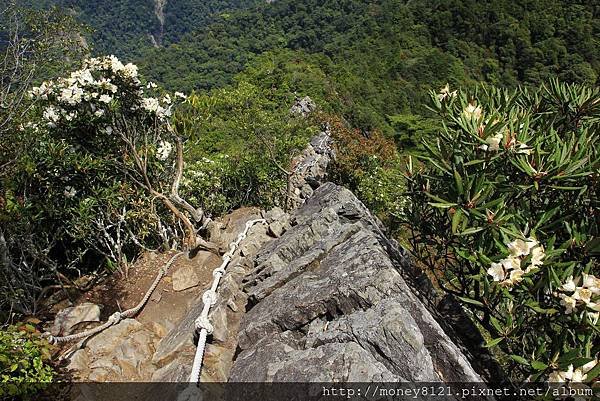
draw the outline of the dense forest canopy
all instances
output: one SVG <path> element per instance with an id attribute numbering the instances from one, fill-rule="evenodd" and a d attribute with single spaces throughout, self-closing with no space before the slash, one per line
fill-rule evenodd
<path id="1" fill-rule="evenodd" d="M 125 59 L 129 59 L 138 54 L 144 49 L 174 43 L 187 33 L 211 23 L 214 15 L 250 6 L 258 2 L 254 0 L 178 0 L 174 1 L 164 0 L 125 0 L 121 1 L 85 0 L 18 0 L 19 4 L 29 7 L 44 8 L 55 6 L 65 9 L 83 23 L 87 24 L 93 30 L 88 39 L 96 54 L 113 54 Z"/>
<path id="2" fill-rule="evenodd" d="M 521 83 L 537 85 L 555 76 L 567 81 L 596 84 L 600 70 L 600 6 L 589 2 L 553 1 L 446 1 L 407 2 L 396 0 L 364 1 L 347 0 L 303 1 L 283 0 L 220 16 L 211 24 L 201 27 L 165 49 L 150 49 L 140 60 L 143 69 L 148 76 L 173 89 L 206 89 L 230 83 L 235 74 L 266 51 L 274 52 L 277 61 L 283 48 L 299 52 L 296 57 L 283 56 L 290 62 L 307 62 L 323 70 L 334 84 L 329 95 L 338 97 L 347 117 L 362 128 L 386 127 L 385 116 L 419 110 L 427 90 L 440 87 L 447 82 L 468 86 L 480 81 L 511 87 Z M 298 82 L 297 90 L 302 90 L 302 82 Z"/>

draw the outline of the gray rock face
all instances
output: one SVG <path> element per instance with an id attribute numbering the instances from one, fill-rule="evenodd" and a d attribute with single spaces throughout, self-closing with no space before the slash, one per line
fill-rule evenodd
<path id="1" fill-rule="evenodd" d="M 290 109 L 290 113 L 293 114 L 299 115 L 304 117 L 316 110 L 316 104 L 309 96 L 305 96 L 305 97 L 301 99 L 297 99 Z"/>
<path id="2" fill-rule="evenodd" d="M 104 331 L 81 342 L 79 348 L 72 355 L 67 369 L 73 371 L 77 378 L 83 378 L 90 381 L 147 381 L 154 369 L 148 360 L 148 355 L 152 354 L 158 339 L 154 332 L 134 319 L 125 319 L 118 324 L 110 327 Z"/>
<path id="3" fill-rule="evenodd" d="M 313 196 L 291 216 L 292 226 L 280 237 L 265 245 L 255 259 L 255 268 L 245 279 L 245 291 L 248 295 L 249 305 L 240 325 L 237 355 L 230 374 L 229 381 L 419 381 L 452 382 L 482 381 L 458 347 L 447 335 L 430 312 L 405 281 L 410 264 L 394 244 L 385 237 L 379 223 L 350 191 L 328 182 L 315 190 Z"/>
<path id="4" fill-rule="evenodd" d="M 98 305 L 91 303 L 84 303 L 74 307 L 65 308 L 56 315 L 53 325 L 50 331 L 54 336 L 71 334 L 73 328 L 80 323 L 87 322 L 99 322 L 100 318 L 100 308 Z"/>
<path id="5" fill-rule="evenodd" d="M 295 209 L 313 195 L 314 190 L 325 182 L 327 174 L 327 168 L 331 161 L 335 159 L 335 154 L 332 147 L 333 143 L 329 131 L 325 130 L 312 138 L 310 142 L 303 152 L 292 160 L 293 173 L 290 179 L 293 190 L 293 199 L 291 199 L 291 208 Z"/>

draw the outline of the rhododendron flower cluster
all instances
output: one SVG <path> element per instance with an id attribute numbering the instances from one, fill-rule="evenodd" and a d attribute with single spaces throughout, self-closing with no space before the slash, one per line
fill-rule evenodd
<path id="1" fill-rule="evenodd" d="M 173 147 L 171 143 L 165 141 L 161 141 L 157 150 L 157 158 L 162 161 L 166 160 L 168 158 L 171 153 Z"/>
<path id="2" fill-rule="evenodd" d="M 570 314 L 577 311 L 578 307 L 587 308 L 595 312 L 588 312 L 592 320 L 593 325 L 597 323 L 600 310 L 600 279 L 591 274 L 582 273 L 582 276 L 574 280 L 573 276 L 569 276 L 566 281 L 559 289 L 561 292 L 556 295 L 561 299 L 560 303 L 565 307 L 565 313 Z"/>
<path id="3" fill-rule="evenodd" d="M 572 364 L 569 365 L 566 371 L 555 371 L 549 375 L 549 382 L 555 382 L 563 383 L 565 382 L 580 383 L 586 380 L 588 372 L 596 366 L 598 362 L 597 360 L 593 360 L 575 369 Z"/>
<path id="4" fill-rule="evenodd" d="M 42 114 L 47 126 L 53 128 L 62 123 L 68 122 L 81 118 L 85 121 L 89 121 L 88 117 L 99 118 L 105 116 L 115 101 L 120 102 L 132 111 L 142 110 L 162 121 L 171 115 L 171 98 L 167 95 L 160 100 L 154 97 L 144 97 L 144 88 L 138 77 L 138 67 L 130 63 L 125 65 L 113 55 L 105 57 L 85 59 L 81 69 L 73 72 L 68 77 L 42 83 L 39 87 L 34 87 L 29 93 L 32 98 L 47 104 Z M 148 87 L 156 88 L 156 84 Z"/>
<path id="5" fill-rule="evenodd" d="M 500 282 L 502 286 L 510 287 L 522 281 L 524 274 L 528 273 L 542 265 L 545 257 L 543 246 L 540 245 L 536 239 L 530 237 L 524 240 L 519 238 L 507 244 L 510 255 L 498 262 L 492 263 L 487 272 L 492 277 L 494 281 Z M 521 267 L 523 260 L 529 256 L 531 256 L 529 264 L 524 271 Z"/>

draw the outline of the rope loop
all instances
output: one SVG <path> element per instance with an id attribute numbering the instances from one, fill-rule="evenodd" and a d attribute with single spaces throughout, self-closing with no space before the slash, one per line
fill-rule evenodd
<path id="1" fill-rule="evenodd" d="M 225 273 L 226 271 L 224 267 L 221 267 L 214 270 L 213 270 L 212 274 L 215 279 L 219 274 L 222 277 Z"/>
<path id="2" fill-rule="evenodd" d="M 214 329 L 213 325 L 211 324 L 209 319 L 207 317 L 200 315 L 195 321 L 195 327 L 198 331 L 199 330 L 205 329 L 209 335 L 213 333 Z"/>
<path id="3" fill-rule="evenodd" d="M 205 305 L 215 305 L 217 301 L 217 296 L 216 291 L 210 289 L 203 293 L 202 299 Z"/>

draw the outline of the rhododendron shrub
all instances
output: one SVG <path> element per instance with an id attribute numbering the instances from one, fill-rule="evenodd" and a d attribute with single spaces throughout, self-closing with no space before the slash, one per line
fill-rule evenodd
<path id="1" fill-rule="evenodd" d="M 182 95 L 171 97 L 151 83 L 143 84 L 138 77 L 137 67 L 132 64 L 124 64 L 114 56 L 85 59 L 81 68 L 61 78 L 45 82 L 29 91 L 33 111 L 28 121 L 18 128 L 23 135 L 33 139 L 33 144 L 21 161 L 19 172 L 9 181 L 1 199 L 6 205 L 1 217 L 7 228 L 3 240 L 7 244 L 6 265 L 2 270 L 6 298 L 2 300 L 27 311 L 34 307 L 36 298 L 46 288 L 68 284 L 69 279 L 83 272 L 88 272 L 104 265 L 123 270 L 140 249 L 179 246 L 184 233 L 187 246 L 195 243 L 195 221 L 203 222 L 203 214 L 179 197 L 178 188 L 183 162 L 182 139 L 177 137 L 170 126 L 169 120 L 175 100 L 182 101 Z"/>
<path id="2" fill-rule="evenodd" d="M 439 93 L 432 93 L 431 109 L 443 121 L 444 129 L 424 143 L 425 153 L 409 163 L 407 179 L 411 200 L 406 216 L 412 235 L 410 239 L 412 250 L 422 266 L 430 271 L 440 287 L 460 300 L 482 330 L 488 346 L 508 364 L 507 371 L 516 380 L 546 380 L 564 382 L 573 387 L 578 382 L 590 382 L 599 374 L 600 335 L 599 316 L 600 310 L 599 211 L 599 154 L 600 92 L 596 89 L 553 82 L 537 90 L 520 89 L 513 92 L 486 87 L 472 94 L 451 92 L 447 86 Z"/>

